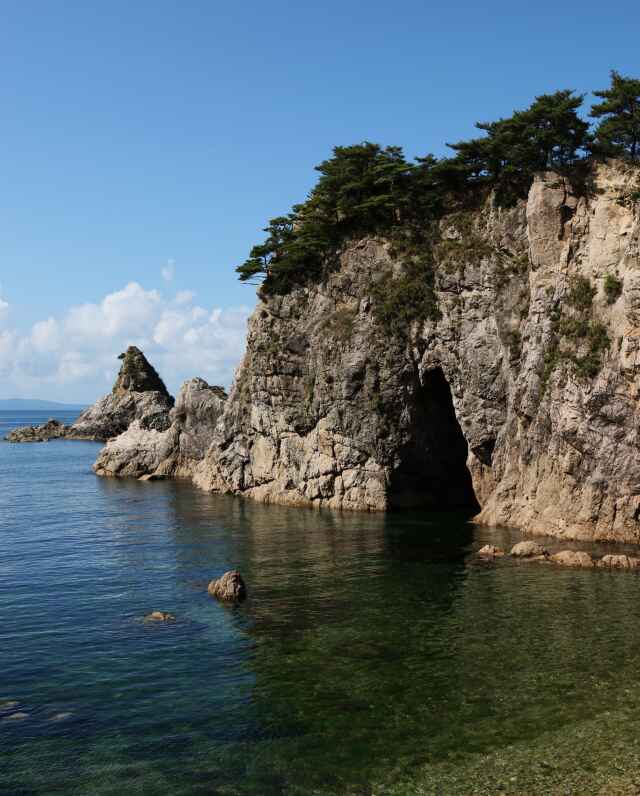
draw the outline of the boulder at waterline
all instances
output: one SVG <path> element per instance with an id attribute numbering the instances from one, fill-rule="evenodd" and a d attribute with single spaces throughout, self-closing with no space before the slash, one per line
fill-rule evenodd
<path id="1" fill-rule="evenodd" d="M 586 568 L 592 568 L 597 564 L 588 552 L 580 551 L 564 550 L 550 556 L 550 560 L 555 563 L 562 566 Z"/>
<path id="2" fill-rule="evenodd" d="M 503 557 L 505 554 L 504 550 L 493 545 L 484 545 L 478 552 L 477 556 L 484 558 L 490 558 Z"/>
<path id="3" fill-rule="evenodd" d="M 159 611 L 154 611 L 149 614 L 145 616 L 145 621 L 160 622 L 170 622 L 175 621 L 175 616 L 169 612 Z"/>
<path id="4" fill-rule="evenodd" d="M 208 593 L 212 596 L 219 600 L 225 601 L 238 602 L 246 599 L 246 587 L 243 579 L 241 575 L 237 570 L 227 572 L 218 579 L 210 582 L 208 586 Z"/>
<path id="5" fill-rule="evenodd" d="M 597 566 L 602 568 L 621 569 L 635 569 L 640 567 L 640 559 L 621 554 L 622 555 L 605 555 L 599 560 Z"/>
<path id="6" fill-rule="evenodd" d="M 533 541 L 527 540 L 518 543 L 512 547 L 510 554 L 515 557 L 527 558 L 548 557 L 548 551 L 539 544 Z"/>

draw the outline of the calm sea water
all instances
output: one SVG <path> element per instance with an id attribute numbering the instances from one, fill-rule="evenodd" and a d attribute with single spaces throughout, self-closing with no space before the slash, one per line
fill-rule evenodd
<path id="1" fill-rule="evenodd" d="M 621 793 L 640 768 L 640 576 L 634 573 L 564 571 L 540 565 L 482 564 L 473 552 L 488 541 L 508 546 L 519 537 L 506 529 L 476 528 L 461 517 L 419 513 L 379 516 L 286 509 L 203 493 L 184 483 L 99 480 L 90 470 L 100 445 L 86 442 L 54 441 L 44 444 L 0 445 L 0 792 L 4 794 L 306 794 Z M 237 566 L 248 583 L 249 599 L 240 607 L 222 607 L 206 595 L 207 581 Z M 45 420 L 48 413 L 13 414 L 0 412 L 0 436 L 12 426 Z M 145 624 L 142 617 L 152 610 L 170 610 L 178 620 L 172 624 Z"/>

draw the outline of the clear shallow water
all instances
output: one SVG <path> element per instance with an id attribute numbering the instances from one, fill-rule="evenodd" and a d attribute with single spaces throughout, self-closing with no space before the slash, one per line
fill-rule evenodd
<path id="1" fill-rule="evenodd" d="M 100 445 L 86 442 L 53 441 L 45 444 L 0 445 L 0 699 L 20 703 L 0 713 L 1 794 L 257 794 L 600 793 L 594 784 L 634 776 L 640 726 L 640 577 L 634 573 L 564 571 L 546 566 L 478 563 L 473 551 L 488 541 L 507 546 L 519 537 L 508 530 L 476 528 L 458 517 L 415 512 L 384 516 L 293 510 L 205 494 L 182 483 L 96 479 L 90 469 Z M 234 566 L 243 571 L 250 599 L 240 607 L 226 608 L 207 597 L 206 582 Z M 45 420 L 48 413 L 0 414 L 0 436 L 11 426 Z M 146 625 L 141 618 L 152 609 L 174 612 L 176 624 Z M 19 721 L 7 718 L 18 710 L 29 715 Z"/>

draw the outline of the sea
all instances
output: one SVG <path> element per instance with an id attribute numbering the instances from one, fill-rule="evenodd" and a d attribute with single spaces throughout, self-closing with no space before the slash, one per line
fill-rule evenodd
<path id="1" fill-rule="evenodd" d="M 486 542 L 508 547 L 522 537 L 514 529 L 477 527 L 465 515 L 415 511 L 388 514 L 342 513 L 268 506 L 229 496 L 211 495 L 180 481 L 145 482 L 99 478 L 91 472 L 99 443 L 56 440 L 29 444 L 0 443 L 0 795 L 58 794 L 62 796 L 274 795 L 545 794 L 636 793 L 640 766 L 640 575 L 634 572 L 566 570 L 552 565 L 479 560 L 475 552 Z M 221 605 L 207 595 L 207 583 L 233 567 L 243 573 L 249 598 L 241 605 Z M 15 426 L 46 421 L 50 413 L 0 412 L 0 438 Z M 144 616 L 155 610 L 172 612 L 175 622 L 147 623 Z M 624 551 L 624 546 L 579 546 L 596 553 Z M 577 545 L 542 539 L 553 550 Z M 58 419 L 70 423 L 74 414 L 57 413 Z"/>

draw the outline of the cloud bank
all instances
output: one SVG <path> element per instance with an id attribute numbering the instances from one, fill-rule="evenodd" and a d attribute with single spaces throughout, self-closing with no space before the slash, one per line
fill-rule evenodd
<path id="1" fill-rule="evenodd" d="M 249 307 L 207 309 L 195 303 L 195 294 L 189 291 L 181 291 L 169 299 L 155 289 L 147 290 L 136 282 L 131 282 L 121 290 L 108 294 L 98 303 L 88 303 L 73 307 L 60 317 L 50 317 L 34 324 L 28 333 L 20 333 L 6 322 L 8 303 L 0 299 L 0 397 L 27 397 L 89 402 L 109 391 L 119 367 L 117 355 L 129 345 L 136 345 L 142 349 L 174 395 L 184 379 L 199 376 L 214 384 L 229 386 L 244 347 Z"/>

